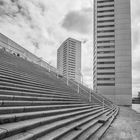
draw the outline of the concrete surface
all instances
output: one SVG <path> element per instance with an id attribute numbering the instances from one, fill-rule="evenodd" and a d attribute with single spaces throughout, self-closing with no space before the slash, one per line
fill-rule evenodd
<path id="1" fill-rule="evenodd" d="M 119 114 L 115 120 L 105 134 L 102 139 L 103 140 L 140 140 L 140 113 L 137 112 L 131 109 L 131 107 L 120 107 L 120 111 Z"/>

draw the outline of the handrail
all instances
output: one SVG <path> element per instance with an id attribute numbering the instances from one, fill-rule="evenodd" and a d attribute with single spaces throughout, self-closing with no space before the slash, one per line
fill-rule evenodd
<path id="1" fill-rule="evenodd" d="M 105 102 L 104 101 L 108 101 L 107 99 L 104 99 L 104 97 L 101 96 L 100 94 L 99 96 L 102 100 L 99 99 L 94 94 L 96 94 L 98 96 L 95 92 L 94 94 L 90 93 L 86 90 L 83 87 L 79 86 L 79 83 L 75 81 L 69 79 L 70 82 L 76 86 L 79 86 L 79 88 L 80 88 L 85 91 L 86 93 L 90 94 L 89 96 L 93 97 L 94 98 L 102 104 L 103 104 L 103 109 L 105 105 Z M 107 103 L 106 105 L 108 108 L 111 108 Z M 64 77 L 67 80 L 67 78 L 66 77 Z M 65 82 L 65 81 L 64 81 Z M 78 85 L 77 85 L 78 84 Z M 87 88 L 87 87 L 86 87 Z M 94 96 L 94 97 L 93 97 Z M 90 99 L 90 98 L 89 98 Z M 91 100 L 92 100 L 92 99 Z"/>
<path id="2" fill-rule="evenodd" d="M 38 57 L 27 50 L 13 41 L 7 37 L 1 34 L 0 33 L 1 37 L 5 38 L 6 41 L 3 42 L 3 39 L 1 39 L 0 40 L 2 42 L 5 44 L 4 47 L 0 46 L 0 48 L 1 48 L 9 52 L 13 51 L 12 52 L 12 53 L 19 54 L 22 58 L 32 62 L 39 65 L 44 68 L 47 69 L 48 69 L 49 73 L 50 72 L 52 71 L 58 78 L 59 73 L 58 69 L 49 64 L 45 59 L 41 58 Z M 99 94 L 97 95 L 96 92 L 95 92 L 84 83 L 79 83 L 75 81 L 69 79 L 64 76 L 63 76 L 65 79 L 67 83 L 68 86 L 68 82 L 70 82 L 75 86 L 77 87 L 77 92 L 80 93 L 80 89 L 84 91 L 89 94 L 90 94 L 91 98 L 93 97 L 94 98 L 100 102 L 103 102 L 104 100 L 108 102 L 109 103 L 111 103 L 111 101 L 110 101 L 102 95 Z M 96 95 L 99 97 L 94 96 Z M 92 94 L 93 93 L 95 94 Z M 102 99 L 99 99 L 100 98 Z"/>
<path id="3" fill-rule="evenodd" d="M 93 94 L 92 95 L 97 99 L 97 97 L 94 96 L 96 95 L 93 95 L 95 94 L 98 96 L 101 98 L 105 98 L 103 99 L 107 101 L 110 103 L 112 102 L 110 101 L 102 95 L 98 94 L 98 95 L 93 91 L 93 90 L 88 88 L 89 87 L 85 87 L 90 91 L 86 91 L 86 89 L 82 87 L 83 86 L 85 85 L 83 85 L 80 83 L 79 83 L 75 81 L 71 80 L 71 82 L 74 82 L 72 83 L 76 85 L 77 84 L 82 85 L 80 88 L 86 92 L 91 92 L 92 90 Z M 98 100 L 99 100 L 100 99 L 98 99 Z"/>
<path id="4" fill-rule="evenodd" d="M 100 95 L 97 95 L 92 89 L 88 89 L 90 88 L 86 86 L 73 80 L 67 79 L 64 75 L 63 78 L 67 81 L 69 81 L 69 84 L 72 84 L 77 87 L 78 94 L 79 92 L 81 95 L 80 90 L 80 89 L 89 94 L 88 97 L 89 95 L 89 100 L 92 100 L 92 97 L 98 101 L 99 102 L 105 104 L 103 103 L 105 99 L 107 102 L 111 102 L 107 100 L 107 99 Z M 59 75 L 58 69 L 57 69 L 49 64 L 49 63 L 44 60 L 40 59 L 42 58 L 37 58 L 41 61 L 38 61 L 41 63 L 35 63 L 39 65 L 40 65 L 40 66 L 45 68 L 48 69 L 49 72 L 52 72 L 50 71 L 54 72 L 54 75 L 57 76 Z M 101 98 L 101 100 L 95 96 L 96 95 Z M 42 65 L 42 63 L 44 63 L 47 65 Z M 5 49 L 12 50 L 8 48 L 7 48 Z M 94 94 L 92 94 L 93 91 Z M 84 96 L 83 93 L 82 96 Z M 65 82 L 64 79 L 63 81 Z"/>

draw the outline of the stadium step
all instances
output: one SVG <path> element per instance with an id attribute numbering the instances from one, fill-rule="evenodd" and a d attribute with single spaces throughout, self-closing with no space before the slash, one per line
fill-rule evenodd
<path id="1" fill-rule="evenodd" d="M 7 130 L 6 132 L 8 133 L 5 133 L 5 131 L 1 131 L 0 134 L 0 138 L 4 138 L 6 136 L 10 136 L 26 130 L 26 131 L 30 129 L 31 129 L 47 124 L 48 127 L 49 124 L 53 124 L 57 126 L 56 122 L 58 121 L 62 126 L 62 124 L 65 125 L 64 122 L 65 119 L 66 121 L 66 122 L 70 120 L 70 118 L 75 119 L 77 117 L 85 115 L 87 116 L 88 113 L 92 113 L 93 114 L 99 112 L 100 112 L 101 109 L 99 109 L 95 110 L 94 108 L 90 108 L 90 109 L 79 111 L 74 112 L 70 113 L 61 114 L 52 116 L 47 116 L 47 113 L 45 117 L 38 118 L 26 120 L 23 121 L 10 123 L 4 124 L 0 126 L 2 130 Z"/>
<path id="2" fill-rule="evenodd" d="M 81 99 L 76 98 L 78 99 L 74 98 L 76 99 L 66 98 L 60 97 L 62 98 L 58 97 L 60 98 L 55 97 L 51 96 L 53 97 L 39 97 L 25 96 L 21 96 L 7 95 L 0 95 L 0 99 L 2 100 L 6 100 L 13 101 L 13 100 L 20 101 L 59 101 L 57 100 L 62 101 L 81 101 Z"/>
<path id="3" fill-rule="evenodd" d="M 110 119 L 104 124 L 106 125 L 101 126 L 103 127 L 99 129 L 101 130 L 97 131 L 94 135 L 90 135 L 92 136 L 88 139 L 90 140 L 94 140 L 92 139 L 99 140 L 103 137 L 104 134 L 107 130 L 111 124 L 112 123 L 119 112 L 119 108 L 116 109 L 116 111 L 115 109 L 113 114 L 110 114 Z"/>
<path id="4" fill-rule="evenodd" d="M 101 111 L 97 113 L 94 115 L 87 116 L 87 117 L 82 119 L 82 117 L 80 120 L 70 124 L 64 127 L 58 129 L 50 133 L 45 135 L 38 139 L 46 140 L 44 139 L 51 140 L 61 140 L 63 139 L 72 140 L 72 137 L 76 134 L 80 132 L 81 134 L 83 131 L 83 130 L 82 126 L 86 126 L 85 125 L 89 126 L 89 123 L 91 126 L 92 122 L 94 124 L 98 123 L 98 120 L 102 115 L 103 114 L 109 111 L 110 110 L 104 110 L 106 111 Z M 71 135 L 71 139 L 70 137 Z"/>
<path id="5" fill-rule="evenodd" d="M 9 107 L 1 107 L 0 110 L 0 114 L 5 114 L 18 113 L 27 112 L 42 111 L 48 110 L 61 109 L 65 108 L 69 109 L 70 108 L 83 107 L 90 106 L 87 104 L 82 103 L 84 104 L 78 104 L 78 103 L 76 104 L 61 105 L 57 106 L 59 105 L 46 105 L 32 106 L 21 106 L 15 107 L 9 106 L 11 107 L 7 106 Z M 100 105 L 93 105 L 94 107 L 98 107 Z"/>
<path id="6" fill-rule="evenodd" d="M 77 122 L 79 120 L 95 114 L 100 112 L 102 110 L 100 109 L 96 110 L 92 109 L 89 109 L 85 111 L 81 111 L 74 113 L 69 113 L 61 115 L 51 116 L 53 117 L 48 117 L 37 119 L 33 119 L 29 121 L 24 121 L 20 122 L 21 125 L 14 123 L 14 126 L 11 122 L 11 125 L 3 126 L 1 127 L 4 129 L 8 130 L 9 134 L 6 135 L 15 135 L 17 134 L 16 130 L 18 127 L 18 132 L 19 130 L 22 134 L 26 130 L 28 134 L 24 134 L 22 138 L 28 140 L 26 139 L 31 139 L 39 137 L 45 135 L 45 134 L 55 130 L 58 128 L 64 127 L 69 124 L 72 123 Z M 34 135 L 29 135 L 32 134 L 32 131 Z M 22 124 L 23 122 L 23 126 Z"/>
<path id="7" fill-rule="evenodd" d="M 5 89 L 0 89 L 0 95 L 6 95 L 21 96 L 25 96 L 40 97 L 45 97 L 43 98 L 48 97 L 52 97 L 63 98 L 61 97 L 66 98 L 72 98 L 70 99 L 74 98 L 74 96 L 70 94 L 68 95 L 55 93 L 53 92 L 46 93 L 42 94 L 44 93 L 40 93 L 36 92 L 38 93 L 34 93 L 27 91 L 28 92 L 23 91 L 11 90 L 6 89 L 4 90 Z M 75 99 L 77 98 L 79 97 L 75 97 Z"/>
<path id="8" fill-rule="evenodd" d="M 68 104 L 75 104 L 79 103 L 80 104 L 81 103 L 82 104 L 86 102 L 82 101 L 84 102 L 78 101 L 63 101 L 65 100 L 59 101 L 60 100 L 56 101 L 51 100 L 53 101 L 14 101 L 4 100 L 0 100 L 0 107 L 13 106 L 29 106 L 44 105 L 54 105 L 54 104 L 58 105 L 61 104 L 59 105 Z"/>
<path id="9" fill-rule="evenodd" d="M 73 86 L 69 80 L 69 86 L 67 86 L 65 77 L 57 78 L 56 73 L 52 71 L 50 72 L 46 69 L 38 65 L 6 52 L 0 50 L 0 140 L 32 140 L 36 139 L 41 140 L 87 140 L 100 139 L 106 131 L 115 118 L 119 110 L 118 107 L 111 102 L 107 99 L 94 93 L 91 94 L 90 90 L 82 85 L 82 90 L 81 87 L 78 93 L 77 82 Z"/>
<path id="10" fill-rule="evenodd" d="M 91 106 L 85 106 L 87 107 L 83 106 L 85 107 L 72 108 L 68 109 L 69 108 L 65 109 L 49 110 L 40 111 L 34 112 L 27 112 L 21 113 L 5 114 L 0 116 L 0 124 L 9 123 L 14 122 L 15 120 L 15 122 L 23 120 L 36 118 L 41 117 L 54 115 L 67 113 L 72 112 L 83 110 L 89 109 L 93 107 Z M 99 108 L 98 106 L 97 109 Z"/>

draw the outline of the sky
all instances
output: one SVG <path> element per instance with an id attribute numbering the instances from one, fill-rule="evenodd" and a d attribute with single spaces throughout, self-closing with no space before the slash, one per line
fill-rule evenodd
<path id="1" fill-rule="evenodd" d="M 93 45 L 93 0 L 32 0 L 0 0 L 0 33 L 4 34 L 20 45 L 38 56 L 43 58 L 52 65 L 56 67 L 57 59 L 57 50 L 63 41 L 69 37 L 71 37 L 81 41 L 82 43 L 82 67 L 83 81 L 92 88 L 92 72 L 93 64 L 92 59 Z M 133 72 L 133 95 L 135 96 L 140 89 L 140 28 L 140 0 L 131 0 L 132 30 L 132 60 L 133 64 L 132 68 Z"/>

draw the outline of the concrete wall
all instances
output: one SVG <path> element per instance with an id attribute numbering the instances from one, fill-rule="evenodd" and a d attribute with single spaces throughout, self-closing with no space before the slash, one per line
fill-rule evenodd
<path id="1" fill-rule="evenodd" d="M 132 91 L 132 73 L 131 54 L 131 31 L 130 6 L 130 0 L 115 0 L 115 46 L 116 44 L 115 51 L 115 74 L 116 72 L 115 81 L 115 86 L 116 102 L 119 102 L 119 104 L 124 105 L 131 105 Z"/>
<path id="2" fill-rule="evenodd" d="M 102 94 L 110 99 L 117 104 L 122 105 L 131 105 L 132 91 L 132 77 L 131 50 L 131 31 L 130 4 L 130 0 L 116 0 L 112 1 L 104 2 L 101 0 L 94 0 L 95 5 L 94 14 L 94 48 L 94 79 L 93 77 L 94 83 L 94 89 L 96 89 L 98 93 Z M 111 64 L 99 63 L 102 62 L 111 62 L 109 61 L 116 62 Z M 101 57 L 112 57 L 110 56 L 114 56 L 114 58 L 105 59 Z M 108 48 L 104 48 L 104 46 L 114 46 Z M 105 73 L 112 73 L 114 74 L 106 75 Z M 104 73 L 103 75 L 100 75 L 96 73 Z M 110 69 L 102 69 L 105 68 L 107 67 Z M 111 33 L 110 30 L 114 30 Z M 100 8 L 97 8 L 97 4 L 98 6 Z M 104 12 L 107 10 L 109 12 Z M 110 6 L 110 5 L 114 5 L 115 6 Z M 96 59 L 98 58 L 100 57 L 100 59 Z M 108 53 L 104 53 L 107 52 L 108 50 Z M 108 25 L 108 27 L 105 26 Z"/>
<path id="3" fill-rule="evenodd" d="M 47 62 L 36 56 L 27 50 L 25 49 L 21 46 L 10 39 L 4 35 L 0 33 L 0 46 L 1 50 L 3 47 L 6 51 L 16 55 L 19 55 L 19 57 L 23 57 L 22 58 L 34 63 L 39 65 L 47 69 L 51 69 L 52 71 L 57 72 L 57 69 L 49 65 Z"/>

